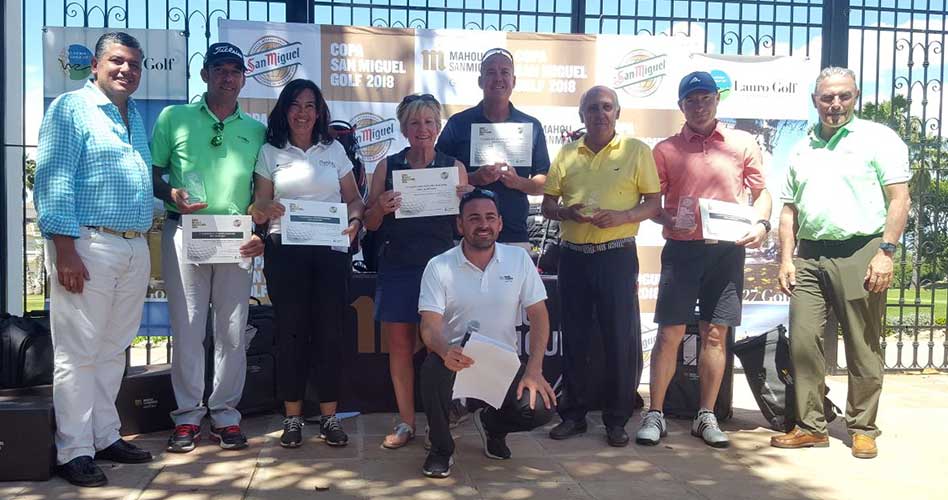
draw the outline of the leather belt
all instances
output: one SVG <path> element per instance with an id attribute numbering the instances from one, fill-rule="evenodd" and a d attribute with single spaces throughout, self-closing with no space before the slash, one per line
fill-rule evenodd
<path id="1" fill-rule="evenodd" d="M 121 237 L 125 239 L 134 239 L 142 236 L 145 234 L 143 232 L 128 230 L 130 231 L 118 231 L 107 227 L 101 226 L 85 226 L 88 228 L 101 232 Z"/>
<path id="2" fill-rule="evenodd" d="M 569 242 L 564 240 L 560 244 L 563 248 L 586 254 L 592 254 L 610 250 L 618 249 L 633 246 L 635 243 L 635 237 L 629 237 L 596 244 L 591 243 L 587 244 L 578 244 Z"/>
<path id="3" fill-rule="evenodd" d="M 181 220 L 181 214 L 178 212 L 167 211 L 166 214 L 166 219 L 170 220 L 179 221 Z"/>

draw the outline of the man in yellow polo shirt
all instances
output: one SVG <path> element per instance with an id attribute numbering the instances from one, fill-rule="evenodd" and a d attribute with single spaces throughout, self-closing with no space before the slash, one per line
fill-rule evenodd
<path id="1" fill-rule="evenodd" d="M 242 215 L 247 213 L 252 191 L 252 176 L 258 152 L 264 141 L 266 127 L 242 111 L 236 101 L 245 81 L 245 65 L 241 49 L 229 43 L 215 43 L 209 47 L 201 74 L 208 88 L 201 100 L 191 104 L 171 106 L 163 110 L 155 124 L 151 145 L 155 196 L 163 200 L 168 211 L 162 234 L 161 258 L 173 337 L 172 382 L 178 408 L 171 414 L 176 426 L 166 448 L 171 452 L 188 452 L 195 448 L 204 416 L 209 413 L 212 438 L 227 450 L 247 447 L 247 441 L 239 426 L 241 417 L 236 407 L 242 395 L 246 373 L 246 355 L 244 337 L 252 278 L 250 270 L 235 263 L 186 264 L 182 250 L 181 214 L 194 213 L 212 215 Z M 213 307 L 213 330 L 215 350 L 214 385 L 205 408 L 203 403 L 205 366 L 203 345 L 209 302 Z M 263 253 L 263 241 L 255 234 L 241 249 L 243 257 L 254 257 Z"/>
<path id="2" fill-rule="evenodd" d="M 588 130 L 583 138 L 563 147 L 552 164 L 546 182 L 542 207 L 544 216 L 561 222 L 561 249 L 558 279 L 564 346 L 564 370 L 565 398 L 557 405 L 562 422 L 550 431 L 551 439 L 564 439 L 587 431 L 585 418 L 588 408 L 587 356 L 589 349 L 588 329 L 595 313 L 600 325 L 605 355 L 605 398 L 602 416 L 608 443 L 613 446 L 626 446 L 630 440 L 624 428 L 632 413 L 634 397 L 642 371 L 641 333 L 637 292 L 638 264 L 635 241 L 639 223 L 658 214 L 660 207 L 660 183 L 652 153 L 643 142 L 616 134 L 615 127 L 620 111 L 617 94 L 608 87 L 596 86 L 583 93 L 578 114 Z"/>

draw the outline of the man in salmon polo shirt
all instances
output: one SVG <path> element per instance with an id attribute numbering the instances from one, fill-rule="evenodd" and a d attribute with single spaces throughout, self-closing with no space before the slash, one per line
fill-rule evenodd
<path id="1" fill-rule="evenodd" d="M 767 190 L 761 164 L 761 152 L 754 137 L 745 132 L 727 128 L 715 118 L 720 97 L 713 77 L 708 72 L 694 72 L 684 77 L 679 84 L 679 107 L 687 120 L 680 132 L 656 145 L 653 152 L 664 198 L 663 210 L 653 220 L 662 225 L 666 241 L 661 258 L 662 266 L 655 315 L 660 331 L 651 355 L 650 384 L 650 405 L 636 434 L 636 443 L 655 446 L 666 433 L 663 406 L 667 388 L 675 373 L 677 352 L 688 324 L 692 323 L 696 303 L 699 308 L 700 353 L 698 363 L 700 386 L 700 409 L 690 432 L 712 447 L 723 448 L 729 445 L 728 437 L 719 427 L 713 411 L 725 370 L 727 333 L 729 328 L 740 325 L 741 315 L 745 248 L 756 248 L 764 241 L 770 229 L 771 197 Z M 757 221 L 744 236 L 735 242 L 705 239 L 698 210 L 698 198 L 704 198 L 746 205 L 749 192 Z"/>

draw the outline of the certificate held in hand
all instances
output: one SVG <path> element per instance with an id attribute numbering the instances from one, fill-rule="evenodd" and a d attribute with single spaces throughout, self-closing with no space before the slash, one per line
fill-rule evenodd
<path id="1" fill-rule="evenodd" d="M 458 167 L 445 167 L 441 168 L 433 168 L 398 170 L 392 173 L 393 190 L 401 194 L 401 206 L 395 213 L 395 219 L 433 216 L 454 215 L 459 213 L 459 201 L 456 193 L 459 182 Z"/>
<path id="2" fill-rule="evenodd" d="M 348 247 L 350 238 L 342 232 L 348 227 L 348 209 L 346 204 L 295 199 L 283 199 L 282 202 L 286 210 L 280 221 L 283 234 L 282 244 L 289 245 L 299 245 Z"/>

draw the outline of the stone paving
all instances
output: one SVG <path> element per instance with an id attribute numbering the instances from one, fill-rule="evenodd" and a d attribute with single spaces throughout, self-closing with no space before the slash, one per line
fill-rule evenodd
<path id="1" fill-rule="evenodd" d="M 545 436 L 551 425 L 529 434 L 513 435 L 508 439 L 515 458 L 504 462 L 484 458 L 479 438 L 469 421 L 456 430 L 458 450 L 452 476 L 445 480 L 426 479 L 419 473 L 424 454 L 421 437 L 399 451 L 384 450 L 378 445 L 396 418 L 391 414 L 364 415 L 343 421 L 351 439 L 348 447 L 333 449 L 313 438 L 313 426 L 303 429 L 310 437 L 300 449 L 288 450 L 278 446 L 282 418 L 275 414 L 246 418 L 243 425 L 252 445 L 244 451 L 225 451 L 205 441 L 192 453 L 180 455 L 163 452 L 167 432 L 132 437 L 133 441 L 157 454 L 155 462 L 144 465 L 117 465 L 101 462 L 111 483 L 105 488 L 78 489 L 58 478 L 45 482 L 0 483 L 0 498 L 23 500 L 87 498 L 91 499 L 194 500 L 225 499 L 283 500 L 288 499 L 415 499 L 419 500 L 462 499 L 723 499 L 948 499 L 945 475 L 948 453 L 939 443 L 948 438 L 948 375 L 893 375 L 886 378 L 879 421 L 884 434 L 879 440 L 880 456 L 873 461 L 852 458 L 845 429 L 840 419 L 831 426 L 831 447 L 823 449 L 781 450 L 768 447 L 771 431 L 766 428 L 742 375 L 735 375 L 734 417 L 722 426 L 731 434 L 732 446 L 725 450 L 710 449 L 689 434 L 690 420 L 669 420 L 669 436 L 657 447 L 608 448 L 596 413 L 589 416 L 590 432 L 566 441 L 552 441 Z M 844 407 L 846 390 L 845 377 L 833 377 L 829 381 L 834 401 Z M 638 413 L 626 428 L 632 433 L 638 425 Z"/>

